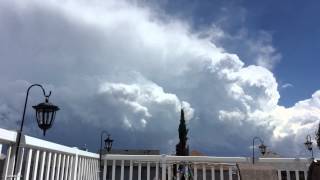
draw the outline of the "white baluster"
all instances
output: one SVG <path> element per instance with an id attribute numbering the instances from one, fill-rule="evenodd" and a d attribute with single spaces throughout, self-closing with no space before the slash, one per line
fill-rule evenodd
<path id="1" fill-rule="evenodd" d="M 83 165 L 83 158 L 79 156 L 78 157 L 78 166 L 77 164 L 78 167 L 74 167 L 77 169 L 78 168 L 77 175 L 77 179 L 74 179 L 75 180 L 79 179 L 77 180 L 82 180 L 82 175 L 83 167 L 82 169 Z"/>
<path id="2" fill-rule="evenodd" d="M 95 165 L 96 172 L 96 180 L 101 180 L 100 177 L 100 167 L 99 160 L 96 159 L 95 162 L 96 167 Z"/>
<path id="3" fill-rule="evenodd" d="M 20 180 L 21 179 L 21 175 L 22 167 L 24 159 L 24 153 L 25 149 L 22 147 L 18 150 L 20 151 L 19 153 L 17 165 L 17 180 Z"/>
<path id="4" fill-rule="evenodd" d="M 33 167 L 32 180 L 36 180 L 37 176 L 38 166 L 39 159 L 39 155 L 40 151 L 38 150 L 37 149 L 36 154 L 34 160 L 33 166 L 34 165 Z"/>
<path id="5" fill-rule="evenodd" d="M 121 173 L 120 180 L 124 180 L 124 160 L 122 160 L 121 163 Z"/>
<path id="6" fill-rule="evenodd" d="M 220 180 L 224 180 L 224 176 L 223 165 L 220 165 Z"/>
<path id="7" fill-rule="evenodd" d="M 67 180 L 69 171 L 69 163 L 70 157 L 68 154 L 66 157 L 65 169 L 64 174 L 64 179 Z"/>
<path id="8" fill-rule="evenodd" d="M 141 180 L 141 162 L 139 162 L 138 165 L 138 180 Z"/>
<path id="9" fill-rule="evenodd" d="M 71 179 L 74 180 L 78 180 L 81 178 L 77 175 L 79 174 L 78 172 L 78 168 L 80 164 L 80 159 L 78 154 L 78 150 L 76 150 L 76 154 L 73 159 L 72 172 L 72 174 Z"/>
<path id="10" fill-rule="evenodd" d="M 90 167 L 89 165 L 90 169 L 90 173 L 91 175 L 90 179 L 93 180 L 94 180 L 94 164 L 93 159 L 90 159 Z"/>
<path id="11" fill-rule="evenodd" d="M 286 172 L 287 176 L 287 179 L 290 180 L 291 180 L 291 178 L 290 171 L 288 169 Z"/>
<path id="12" fill-rule="evenodd" d="M 130 161 L 130 165 L 129 176 L 129 180 L 132 180 L 133 178 L 133 163 L 131 159 Z"/>
<path id="13" fill-rule="evenodd" d="M 58 156 L 58 160 L 57 164 L 56 173 L 55 180 L 59 180 L 60 178 L 60 174 L 61 164 L 61 160 L 62 156 L 60 153 Z"/>
<path id="14" fill-rule="evenodd" d="M 304 174 L 305 180 L 307 180 L 307 171 L 304 171 Z"/>
<path id="15" fill-rule="evenodd" d="M 180 180 L 180 174 L 179 165 L 181 164 L 177 163 L 176 164 L 176 168 L 174 174 L 176 174 L 177 179 Z M 183 174 L 182 175 L 183 177 Z"/>
<path id="16" fill-rule="evenodd" d="M 192 179 L 197 180 L 197 166 L 198 165 L 194 164 L 194 178 Z"/>
<path id="17" fill-rule="evenodd" d="M 202 172 L 203 180 L 206 180 L 206 165 L 204 163 L 202 166 Z"/>
<path id="18" fill-rule="evenodd" d="M 54 180 L 55 176 L 56 168 L 57 154 L 58 153 L 54 153 L 52 161 L 51 174 L 51 180 Z"/>
<path id="19" fill-rule="evenodd" d="M 44 150 L 41 154 L 40 167 L 40 171 L 39 178 L 37 179 L 43 180 L 44 171 L 45 163 L 46 152 Z"/>
<path id="20" fill-rule="evenodd" d="M 49 180 L 50 171 L 51 163 L 51 154 L 53 153 L 49 152 L 48 154 L 47 161 L 46 171 L 45 176 L 45 180 Z"/>
<path id="21" fill-rule="evenodd" d="M 232 167 L 230 165 L 228 169 L 229 175 L 229 180 L 232 180 Z"/>
<path id="22" fill-rule="evenodd" d="M 103 173 L 103 180 L 106 180 L 107 174 L 107 161 L 108 160 L 104 159 Z"/>
<path id="23" fill-rule="evenodd" d="M 213 165 L 211 168 L 211 180 L 215 180 L 215 167 Z"/>
<path id="24" fill-rule="evenodd" d="M 172 167 L 169 163 L 168 168 L 168 180 L 172 180 Z"/>
<path id="25" fill-rule="evenodd" d="M 87 158 L 85 158 L 85 164 L 84 169 L 85 167 L 83 174 L 84 172 L 84 180 L 88 180 L 89 178 L 89 169 L 88 171 L 89 167 L 89 159 Z"/>
<path id="26" fill-rule="evenodd" d="M 156 180 L 159 180 L 159 164 L 160 163 L 156 162 L 156 166 L 155 169 L 156 167 L 155 174 Z"/>
<path id="27" fill-rule="evenodd" d="M 34 150 L 30 149 L 29 148 L 26 160 L 24 175 L 24 179 L 27 180 L 29 180 L 30 173 L 30 169 L 32 158 L 32 151 Z"/>
<path id="28" fill-rule="evenodd" d="M 282 180 L 281 174 L 281 170 L 278 170 L 278 180 Z"/>
<path id="29" fill-rule="evenodd" d="M 14 164 L 15 150 L 14 150 L 15 148 L 11 146 L 9 146 L 7 150 L 7 156 L 4 164 L 3 175 L 3 179 L 6 180 L 7 180 L 8 177 L 13 175 L 13 168 Z"/>
<path id="30" fill-rule="evenodd" d="M 297 169 L 295 172 L 296 180 L 299 180 L 299 171 Z"/>
<path id="31" fill-rule="evenodd" d="M 88 180 L 92 180 L 92 160 L 90 157 L 88 160 Z"/>
<path id="32" fill-rule="evenodd" d="M 112 169 L 112 180 L 115 180 L 115 176 L 116 164 L 116 160 L 113 160 Z"/>
<path id="33" fill-rule="evenodd" d="M 60 180 L 64 180 L 65 166 L 66 156 L 65 153 L 62 157 L 61 168 Z"/>
<path id="34" fill-rule="evenodd" d="M 70 156 L 69 165 L 69 167 L 68 180 L 72 180 L 72 176 L 74 173 L 74 166 L 73 168 L 74 164 L 74 156 Z"/>
<path id="35" fill-rule="evenodd" d="M 147 162 L 147 180 L 150 180 L 150 162 Z"/>
<path id="36" fill-rule="evenodd" d="M 167 156 L 163 155 L 161 157 L 162 173 L 162 180 L 166 180 L 166 157 Z"/>

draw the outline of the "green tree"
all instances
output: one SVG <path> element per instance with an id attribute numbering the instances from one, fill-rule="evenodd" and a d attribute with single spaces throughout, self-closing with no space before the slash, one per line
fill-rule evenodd
<path id="1" fill-rule="evenodd" d="M 187 144 L 188 136 L 187 138 L 188 132 L 188 130 L 186 126 L 186 123 L 184 115 L 184 111 L 182 108 L 181 111 L 180 122 L 178 131 L 179 133 L 179 142 L 176 146 L 176 155 L 179 156 L 188 156 L 189 154 L 189 148 Z"/>
<path id="2" fill-rule="evenodd" d="M 187 143 L 188 137 L 187 138 L 188 132 L 188 130 L 186 126 L 186 123 L 184 115 L 184 111 L 182 108 L 181 111 L 180 122 L 178 130 L 179 134 L 179 142 L 176 146 L 176 156 L 188 156 L 189 154 L 189 147 Z M 185 172 L 187 168 L 185 167 L 188 165 L 183 165 L 179 164 L 178 167 L 175 165 L 174 164 L 174 169 L 178 169 L 179 173 L 181 173 L 180 179 L 178 180 L 184 180 L 189 179 L 189 169 L 188 172 Z"/>
<path id="3" fill-rule="evenodd" d="M 320 123 L 319 123 L 317 132 L 316 133 L 316 139 L 318 148 L 320 149 Z"/>

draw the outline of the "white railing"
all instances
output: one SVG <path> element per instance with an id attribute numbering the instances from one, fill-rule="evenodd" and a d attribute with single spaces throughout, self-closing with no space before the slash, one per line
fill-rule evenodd
<path id="1" fill-rule="evenodd" d="M 17 180 L 86 180 L 99 180 L 99 169 L 98 165 L 99 161 L 99 154 L 92 153 L 50 142 L 36 138 L 24 135 L 22 135 L 17 162 L 16 175 L 13 174 L 16 145 L 15 146 L 17 132 L 11 131 L 0 128 L 0 142 L 2 149 L 7 148 L 6 153 L 6 157 L 2 173 L 2 180 L 14 179 Z"/>
<path id="2" fill-rule="evenodd" d="M 6 155 L 5 162 L 2 173 L 2 180 L 85 180 L 99 180 L 99 154 L 92 153 L 46 141 L 33 137 L 22 135 L 21 144 L 19 155 L 17 162 L 17 175 L 13 174 L 15 151 L 16 132 L 3 129 L 0 128 L 0 153 L 6 151 Z M 182 176 L 185 175 L 194 180 L 240 180 L 241 171 L 239 171 L 238 164 L 251 164 L 251 159 L 244 157 L 224 157 L 202 156 L 185 156 L 153 155 L 122 155 L 108 154 L 103 156 L 103 180 L 167 180 L 178 179 Z M 302 158 L 261 158 L 256 161 L 256 165 L 269 166 L 277 171 L 278 180 L 306 180 L 307 171 L 310 163 L 310 159 Z M 179 166 L 184 168 L 179 170 Z"/>
<path id="3" fill-rule="evenodd" d="M 237 168 L 236 163 L 244 163 L 248 162 L 248 159 L 243 157 L 220 157 L 198 156 L 189 156 L 185 157 L 179 156 L 155 155 L 114 155 L 110 154 L 103 157 L 104 161 L 103 180 L 116 180 L 114 179 L 127 180 L 160 180 L 170 180 L 175 178 L 179 179 L 180 176 L 185 175 L 194 180 L 201 179 L 205 180 L 210 178 L 211 179 L 229 180 L 240 179 Z M 177 169 L 179 165 L 185 167 L 182 172 Z"/>
<path id="4" fill-rule="evenodd" d="M 253 169 L 259 166 L 270 167 L 273 169 L 275 174 L 278 178 L 278 180 L 289 180 L 293 179 L 298 180 L 307 180 L 307 171 L 310 163 L 310 159 L 304 158 L 258 158 L 254 167 L 251 163 L 251 158 L 239 157 L 224 157 L 202 156 L 184 156 L 152 155 L 120 155 L 110 154 L 103 156 L 104 161 L 103 180 L 161 180 L 168 180 L 177 179 L 184 174 L 177 169 L 178 165 L 183 165 L 188 168 L 189 179 L 196 180 L 240 180 L 241 171 L 239 171 L 238 165 L 249 165 Z"/>

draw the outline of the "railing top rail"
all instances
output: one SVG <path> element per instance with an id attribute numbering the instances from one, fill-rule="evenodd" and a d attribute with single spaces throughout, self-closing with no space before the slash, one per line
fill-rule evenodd
<path id="1" fill-rule="evenodd" d="M 302 163 L 306 163 L 311 162 L 311 159 L 309 158 L 260 158 L 259 157 L 258 162 L 267 163 L 298 163 L 298 162 Z"/>
<path id="2" fill-rule="evenodd" d="M 77 154 L 80 156 L 84 156 L 92 158 L 99 158 L 99 154 L 89 152 L 66 146 L 51 142 L 40 139 L 25 135 L 22 135 L 22 138 L 20 144 L 21 147 L 27 147 L 34 148 L 42 150 L 47 150 L 51 152 L 58 152 L 70 154 Z M 0 128 L 0 142 L 3 143 L 15 143 L 17 134 L 15 131 L 11 131 Z"/>
<path id="3" fill-rule="evenodd" d="M 170 161 L 174 161 L 197 162 L 218 163 L 251 163 L 251 158 L 245 157 L 226 157 L 204 156 L 182 156 L 160 155 L 131 155 L 111 154 L 107 154 L 103 156 L 103 159 L 110 160 L 126 160 L 147 161 L 159 161 L 163 160 Z M 257 162 L 266 163 L 307 163 L 311 161 L 311 159 L 309 158 L 259 158 Z"/>
<path id="4" fill-rule="evenodd" d="M 160 155 L 124 155 L 112 154 L 108 154 L 103 156 L 104 159 L 109 160 L 131 160 L 150 161 L 159 161 L 163 160 L 170 161 L 177 161 L 196 162 L 205 162 L 218 163 L 222 162 L 227 163 L 234 163 L 249 162 L 248 158 L 244 157 L 224 157 L 204 156 L 180 156 Z"/>

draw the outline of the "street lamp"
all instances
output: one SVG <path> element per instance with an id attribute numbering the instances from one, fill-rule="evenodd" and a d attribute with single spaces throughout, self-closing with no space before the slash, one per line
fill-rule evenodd
<path id="1" fill-rule="evenodd" d="M 256 163 L 255 162 L 255 153 L 254 149 L 255 145 L 254 146 L 255 140 L 259 140 L 260 142 L 259 148 L 262 155 L 263 155 L 267 152 L 266 151 L 267 146 L 265 146 L 263 140 L 259 137 L 254 137 L 252 143 L 253 150 L 252 151 L 252 164 Z"/>
<path id="2" fill-rule="evenodd" d="M 102 143 L 103 135 L 105 135 L 106 133 L 107 137 L 104 141 L 105 142 L 105 146 L 104 149 L 106 149 L 109 153 L 112 147 L 112 144 L 114 140 L 110 138 L 110 134 L 106 131 L 102 131 L 100 137 L 100 148 L 99 159 L 100 177 L 102 178 L 102 152 L 103 149 L 102 148 Z"/>
<path id="3" fill-rule="evenodd" d="M 38 84 L 32 84 L 32 85 L 28 87 L 26 96 L 25 101 L 21 124 L 20 129 L 17 133 L 17 141 L 16 139 L 17 144 L 16 148 L 14 166 L 13 172 L 16 173 L 17 160 L 21 138 L 25 118 L 25 114 L 28 100 L 29 92 L 31 88 L 37 86 L 41 88 L 43 92 L 43 94 L 45 98 L 45 102 L 44 102 L 32 107 L 35 109 L 36 113 L 36 117 L 38 125 L 39 128 L 43 130 L 43 134 L 45 137 L 46 130 L 47 130 L 51 127 L 56 115 L 56 113 L 59 109 L 59 107 L 54 105 L 48 101 L 51 94 L 51 90 L 48 95 L 46 93 L 42 85 Z"/>
<path id="4" fill-rule="evenodd" d="M 310 135 L 307 135 L 306 138 L 306 142 L 304 143 L 306 148 L 310 151 L 311 151 L 312 155 L 312 160 L 314 158 L 313 151 L 313 146 L 312 139 Z"/>
<path id="5" fill-rule="evenodd" d="M 107 139 L 104 140 L 105 144 L 105 149 L 107 149 L 107 152 L 111 152 L 110 151 L 112 147 L 113 142 L 114 140 L 110 138 L 110 134 L 108 134 Z"/>

